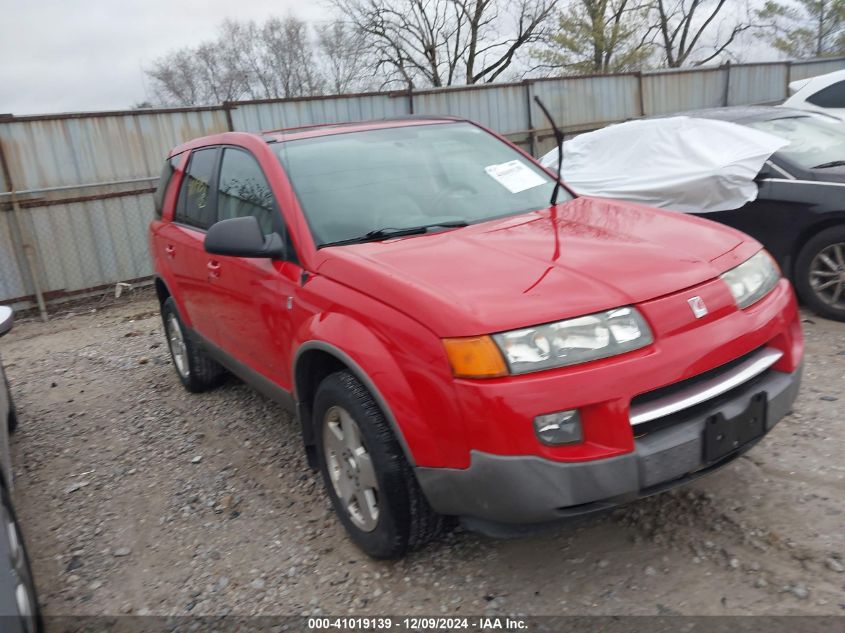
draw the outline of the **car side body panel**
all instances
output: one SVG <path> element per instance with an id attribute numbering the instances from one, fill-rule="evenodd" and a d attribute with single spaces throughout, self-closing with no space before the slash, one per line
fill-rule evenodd
<path id="1" fill-rule="evenodd" d="M 809 180 L 765 178 L 760 181 L 758 199 L 736 210 L 704 214 L 698 216 L 722 223 L 754 236 L 770 251 L 788 276 L 793 274 L 794 261 L 801 246 L 814 234 L 830 226 L 845 223 L 845 183 L 823 182 Z"/>
<path id="2" fill-rule="evenodd" d="M 316 274 L 306 282 L 295 299 L 297 315 L 292 347 L 296 350 L 293 361 L 299 361 L 304 351 L 314 348 L 315 341 L 340 351 L 354 363 L 372 384 L 389 407 L 402 443 L 409 448 L 409 458 L 413 464 L 443 466 L 455 463 L 459 468 L 468 465 L 468 444 L 464 437 L 459 410 L 456 406 L 451 374 L 441 341 L 432 332 L 410 317 L 385 304 Z"/>

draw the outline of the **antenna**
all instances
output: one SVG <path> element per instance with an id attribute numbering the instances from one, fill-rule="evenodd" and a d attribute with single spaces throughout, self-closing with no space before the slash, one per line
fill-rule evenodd
<path id="1" fill-rule="evenodd" d="M 563 162 L 563 149 L 564 137 L 563 133 L 556 124 L 550 113 L 539 97 L 535 95 L 534 100 L 540 108 L 545 116 L 548 120 L 553 130 L 557 145 L 558 155 L 557 177 L 550 202 L 552 206 L 557 205 L 557 197 L 560 189 L 560 185 Z"/>

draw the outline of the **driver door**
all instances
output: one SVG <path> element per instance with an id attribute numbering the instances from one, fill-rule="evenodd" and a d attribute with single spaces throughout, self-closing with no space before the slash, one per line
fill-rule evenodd
<path id="1" fill-rule="evenodd" d="M 223 148 L 217 184 L 217 220 L 249 216 L 255 216 L 266 235 L 277 231 L 288 244 L 289 260 L 283 261 L 259 258 L 230 257 L 206 253 L 209 282 L 218 298 L 216 320 L 217 340 L 231 358 L 287 389 L 291 386 L 290 370 L 291 358 L 292 317 L 295 313 L 295 298 L 302 269 L 298 265 L 288 240 L 285 224 L 266 177 L 254 155 L 241 148 L 228 146 Z"/>

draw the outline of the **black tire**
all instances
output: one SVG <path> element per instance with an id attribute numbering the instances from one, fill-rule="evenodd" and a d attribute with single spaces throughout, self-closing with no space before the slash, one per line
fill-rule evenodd
<path id="1" fill-rule="evenodd" d="M 11 390 L 8 383 L 8 379 L 4 374 L 4 381 L 3 388 L 5 388 L 7 393 L 9 406 L 9 411 L 7 421 L 7 428 L 9 433 L 14 432 L 18 426 L 18 420 L 17 413 L 11 394 Z"/>
<path id="2" fill-rule="evenodd" d="M 10 547 L 12 546 L 11 535 L 7 536 L 7 519 L 9 519 L 14 529 L 18 552 L 16 557 L 13 551 L 9 551 L 10 557 L 9 561 L 0 561 L 4 573 L 11 573 L 16 580 L 15 584 L 23 587 L 29 604 L 30 614 L 19 613 L 22 625 L 21 630 L 27 633 L 41 633 L 43 629 L 43 624 L 30 562 L 20 527 L 12 505 L 10 496 L 5 486 L 0 486 L 0 502 L 3 506 L 0 510 L 2 529 Z M 18 604 L 18 597 L 11 598 L 13 603 Z"/>
<path id="3" fill-rule="evenodd" d="M 349 371 L 341 371 L 330 375 L 323 380 L 317 391 L 313 408 L 318 462 L 325 486 L 337 514 L 354 543 L 368 555 L 377 559 L 395 559 L 423 546 L 443 532 L 445 526 L 444 517 L 435 513 L 430 507 L 400 446 L 381 410 L 367 389 Z M 360 438 L 372 462 L 378 487 L 378 518 L 373 530 L 366 531 L 359 528 L 339 498 L 329 473 L 323 432 L 327 412 L 334 407 L 341 407 L 349 413 L 360 431 Z"/>
<path id="4" fill-rule="evenodd" d="M 225 373 L 224 368 L 206 355 L 187 333 L 172 297 L 168 297 L 162 305 L 162 315 L 166 337 L 176 373 L 183 385 L 189 392 L 198 393 L 206 391 L 219 385 Z M 184 347 L 184 355 L 181 363 L 177 359 L 177 354 L 174 350 L 174 343 L 171 336 L 173 327 L 178 327 Z M 184 367 L 184 372 L 180 367 Z"/>
<path id="5" fill-rule="evenodd" d="M 10 401 L 10 408 L 8 418 L 8 432 L 12 433 L 16 431 L 18 427 L 18 418 L 16 409 L 14 403 Z"/>
<path id="6" fill-rule="evenodd" d="M 803 246 L 796 260 L 794 284 L 797 292 L 802 302 L 820 316 L 839 321 L 845 321 L 845 289 L 841 289 L 841 295 L 836 303 L 832 303 L 833 297 L 832 292 L 824 293 L 815 289 L 813 285 L 813 270 L 819 255 L 828 248 L 838 244 L 842 244 L 842 254 L 845 259 L 845 225 L 838 225 L 826 229 L 816 234 Z M 836 280 L 833 275 L 836 271 L 831 270 L 829 279 Z M 839 270 L 840 274 L 845 274 L 845 265 Z M 844 262 L 834 262 L 842 266 Z M 827 300 L 820 296 L 826 294 Z"/>

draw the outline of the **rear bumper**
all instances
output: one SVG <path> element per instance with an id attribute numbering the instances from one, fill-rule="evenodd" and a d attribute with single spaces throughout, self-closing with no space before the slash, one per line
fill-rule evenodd
<path id="1" fill-rule="evenodd" d="M 433 509 L 442 514 L 473 518 L 495 523 L 518 524 L 540 523 L 600 510 L 685 483 L 724 465 L 753 446 L 758 440 L 744 445 L 715 463 L 704 459 L 703 433 L 707 420 L 719 413 L 730 419 L 745 411 L 754 395 L 765 391 L 768 402 L 766 413 L 765 434 L 790 410 L 800 388 L 801 368 L 791 374 L 773 370 L 717 399 L 698 406 L 673 419 L 671 424 L 635 438 L 633 452 L 604 459 L 579 462 L 558 462 L 534 456 L 505 456 L 473 451 L 470 466 L 465 469 L 416 467 L 417 478 Z"/>

